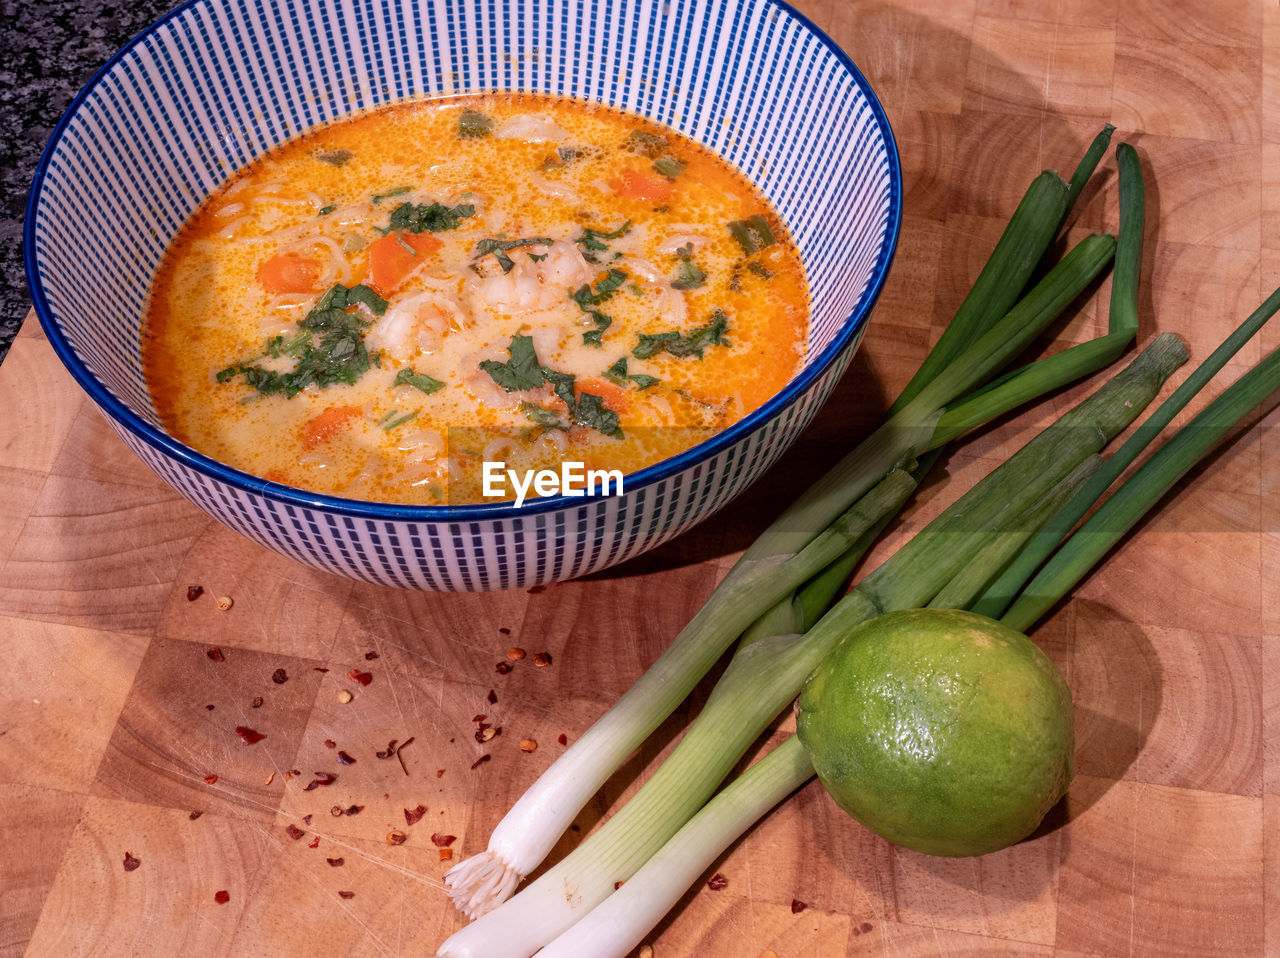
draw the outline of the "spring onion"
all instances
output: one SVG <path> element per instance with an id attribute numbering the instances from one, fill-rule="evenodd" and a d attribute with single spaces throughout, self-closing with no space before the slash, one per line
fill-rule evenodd
<path id="1" fill-rule="evenodd" d="M 1033 183 L 980 278 L 983 294 L 966 300 L 962 320 L 968 342 L 961 348 L 944 336 L 955 357 L 925 383 L 887 421 L 781 515 L 733 567 L 703 607 L 647 673 L 521 797 L 492 833 L 487 850 L 456 865 L 444 878 L 456 905 L 469 916 L 479 916 L 507 898 L 521 880 L 538 866 L 585 803 L 624 760 L 682 700 L 731 643 L 760 616 L 792 594 L 796 587 L 821 569 L 796 562 L 806 546 L 895 468 L 959 435 L 960 417 L 948 418 L 948 407 L 998 374 L 1110 264 L 1116 242 L 1109 236 L 1087 236 L 1021 300 L 1017 297 L 1050 242 L 1067 205 L 1067 187 L 1056 174 L 1042 174 Z M 984 403 L 983 414 L 993 418 L 1024 401 L 1041 372 L 1033 367 L 1013 380 L 1019 388 L 992 391 L 995 401 Z M 971 414 L 962 422 L 978 425 Z"/>

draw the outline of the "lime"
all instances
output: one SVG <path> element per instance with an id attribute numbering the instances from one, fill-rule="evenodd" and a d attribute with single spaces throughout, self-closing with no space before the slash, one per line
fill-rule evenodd
<path id="1" fill-rule="evenodd" d="M 1071 694 L 1056 665 L 1025 635 L 988 618 L 963 611 L 930 609 L 892 612 L 868 621 L 851 631 L 809 677 L 799 699 L 798 734 L 824 787 L 843 809 L 874 832 L 899 845 L 930 854 L 952 856 L 982 855 L 1008 846 L 1029 835 L 1066 790 L 1072 776 L 1073 730 Z"/>

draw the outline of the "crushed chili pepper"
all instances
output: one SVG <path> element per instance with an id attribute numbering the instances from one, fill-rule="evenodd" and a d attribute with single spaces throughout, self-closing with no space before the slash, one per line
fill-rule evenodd
<path id="1" fill-rule="evenodd" d="M 499 630 L 500 634 L 507 635 L 511 634 L 511 629 L 507 627 L 500 627 Z"/>
<path id="2" fill-rule="evenodd" d="M 528 594 L 539 594 L 546 591 L 546 585 L 536 585 L 527 589 Z"/>
<path id="3" fill-rule="evenodd" d="M 344 765 L 350 765 L 356 762 L 356 759 L 343 750 L 339 750 L 337 754 L 337 758 L 340 763 Z"/>
<path id="4" fill-rule="evenodd" d="M 475 723 L 483 723 L 487 718 L 487 714 L 478 714 L 473 717 L 472 721 Z"/>
<path id="5" fill-rule="evenodd" d="M 439 860 L 444 861 L 451 860 L 453 855 L 452 849 L 448 848 L 439 849 Z"/>
<path id="6" fill-rule="evenodd" d="M 489 689 L 487 696 L 487 700 L 489 704 L 496 704 L 498 700 L 496 693 L 493 689 Z"/>
<path id="7" fill-rule="evenodd" d="M 209 704 L 205 706 L 207 711 L 212 711 L 216 708 L 213 704 Z"/>
<path id="8" fill-rule="evenodd" d="M 489 754 L 484 754 L 477 759 L 471 766 L 472 771 L 484 763 L 490 761 L 491 757 Z"/>
<path id="9" fill-rule="evenodd" d="M 253 729 L 246 726 L 236 726 L 235 731 L 245 745 L 252 745 L 266 737 L 264 733 L 260 733 Z"/>
<path id="10" fill-rule="evenodd" d="M 228 891 L 226 889 L 215 892 L 214 899 L 217 904 L 226 904 L 231 899 Z"/>
<path id="11" fill-rule="evenodd" d="M 534 654 L 534 666 L 540 668 L 550 666 L 552 663 L 552 658 L 548 652 L 539 652 Z"/>
<path id="12" fill-rule="evenodd" d="M 452 835 L 442 835 L 438 833 L 433 833 L 431 837 L 432 843 L 438 847 L 449 847 L 456 840 L 456 836 Z"/>
<path id="13" fill-rule="evenodd" d="M 215 774 L 211 774 L 206 776 L 205 776 L 203 780 L 206 784 L 210 785 L 215 784 L 219 777 Z"/>
<path id="14" fill-rule="evenodd" d="M 251 702 L 251 707 L 256 709 L 261 707 L 264 701 L 262 697 L 259 696 L 254 698 Z"/>
<path id="15" fill-rule="evenodd" d="M 406 841 L 408 836 L 404 833 L 397 830 L 393 830 L 386 835 L 386 840 L 389 844 L 396 845 L 401 845 Z"/>
<path id="16" fill-rule="evenodd" d="M 350 899 L 354 898 L 355 894 L 353 891 L 345 890 L 340 890 L 338 893 L 339 896 L 344 899 Z"/>
<path id="17" fill-rule="evenodd" d="M 309 844 L 308 847 L 313 849 L 318 848 L 320 841 L 319 837 L 317 834 Z"/>
<path id="18" fill-rule="evenodd" d="M 200 810 L 193 810 L 189 815 L 189 820 L 193 821 L 198 819 L 204 813 Z"/>
<path id="19" fill-rule="evenodd" d="M 407 825 L 412 826 L 422 819 L 427 809 L 425 805 L 420 803 L 415 809 L 404 809 L 404 814 Z"/>
<path id="20" fill-rule="evenodd" d="M 623 886 L 624 882 L 625 881 L 619 880 L 614 882 L 614 889 L 615 891 L 619 889 Z"/>
<path id="21" fill-rule="evenodd" d="M 438 769 L 436 773 L 437 777 L 437 778 L 441 778 L 444 774 L 445 773 L 445 769 Z"/>
<path id="22" fill-rule="evenodd" d="M 379 654 L 375 651 L 369 651 L 364 654 L 365 661 L 374 660 L 379 658 Z"/>
<path id="23" fill-rule="evenodd" d="M 326 858 L 326 862 L 332 867 L 339 867 L 344 865 L 344 858 L 340 857 L 335 858 Z"/>
<path id="24" fill-rule="evenodd" d="M 394 756 L 397 740 L 394 739 L 389 741 L 388 745 L 386 750 L 380 750 L 375 753 L 377 758 L 382 759 L 388 759 Z"/>
<path id="25" fill-rule="evenodd" d="M 297 840 L 304 836 L 305 832 L 294 824 L 290 823 L 286 828 L 286 832 L 292 839 Z"/>
<path id="26" fill-rule="evenodd" d="M 791 903 L 791 910 L 793 914 L 797 914 L 803 911 L 807 907 L 806 903 L 794 898 Z"/>
<path id="27" fill-rule="evenodd" d="M 717 872 L 707 881 L 707 887 L 712 890 L 720 890 L 726 887 L 728 883 L 726 878 L 722 874 Z"/>
<path id="28" fill-rule="evenodd" d="M 319 672 L 323 673 L 327 673 L 330 669 L 326 667 L 313 667 L 313 670 Z"/>
<path id="29" fill-rule="evenodd" d="M 336 742 L 330 739 L 326 739 L 323 743 L 326 748 L 335 749 L 336 747 Z"/>
<path id="30" fill-rule="evenodd" d="M 123 860 L 123 869 L 126 871 L 132 871 L 138 868 L 142 862 L 128 851 L 126 851 Z"/>
<path id="31" fill-rule="evenodd" d="M 331 785 L 337 778 L 336 773 L 322 772 L 318 771 L 313 774 L 316 776 L 308 785 L 304 787 L 304 791 L 310 791 L 318 787 Z"/>
<path id="32" fill-rule="evenodd" d="M 354 804 L 345 809 L 345 815 L 355 815 L 359 813 L 363 810 L 364 806 L 360 805 L 354 805 Z"/>
<path id="33" fill-rule="evenodd" d="M 186 596 L 188 601 L 191 602 L 199 598 L 204 592 L 203 586 L 196 584 L 198 585 L 191 585 L 187 587 Z"/>
<path id="34" fill-rule="evenodd" d="M 217 662 L 221 662 L 225 661 L 225 655 L 219 647 L 212 647 L 207 650 L 207 655 L 210 660 Z"/>
<path id="35" fill-rule="evenodd" d="M 272 674 L 272 681 L 276 684 L 283 684 L 288 681 L 288 676 L 287 671 L 283 668 L 277 668 Z"/>
<path id="36" fill-rule="evenodd" d="M 512 666 L 510 662 L 506 661 L 499 661 L 495 667 L 495 671 L 499 674 L 506 674 L 512 671 Z"/>
<path id="37" fill-rule="evenodd" d="M 310 826 L 312 817 L 313 816 L 309 813 L 303 816 L 302 820 L 306 825 Z"/>
<path id="38" fill-rule="evenodd" d="M 372 674 L 367 672 L 362 672 L 353 668 L 348 672 L 348 677 L 364 686 L 368 686 L 372 680 Z"/>
<path id="39" fill-rule="evenodd" d="M 567 745 L 567 734 L 561 733 L 558 737 L 557 741 L 561 746 Z"/>

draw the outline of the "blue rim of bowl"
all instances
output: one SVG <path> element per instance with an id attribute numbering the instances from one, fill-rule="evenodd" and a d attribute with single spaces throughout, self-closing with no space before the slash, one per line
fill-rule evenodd
<path id="1" fill-rule="evenodd" d="M 23 235 L 25 272 L 35 312 L 52 347 L 78 384 L 111 419 L 169 458 L 209 478 L 291 506 L 322 510 L 355 519 L 455 523 L 535 515 L 604 500 L 605 496 L 556 496 L 535 499 L 518 508 L 510 501 L 461 505 L 434 506 L 378 503 L 313 493 L 266 480 L 223 464 L 183 444 L 153 426 L 117 398 L 81 361 L 61 330 L 50 309 L 36 264 L 35 220 L 42 187 L 54 150 L 82 103 L 120 60 L 157 30 L 192 7 L 212 0 L 186 0 L 124 44 L 77 93 L 54 129 L 36 167 L 26 208 Z M 884 137 L 890 179 L 887 235 L 860 299 L 843 322 L 842 330 L 800 374 L 760 407 L 714 436 L 674 456 L 624 476 L 627 494 L 694 467 L 737 441 L 796 401 L 835 361 L 848 344 L 863 331 L 886 280 L 899 239 L 902 221 L 902 187 L 900 158 L 890 123 L 871 85 L 850 57 L 815 23 L 784 0 L 762 0 L 786 12 L 829 49 L 860 89 Z"/>

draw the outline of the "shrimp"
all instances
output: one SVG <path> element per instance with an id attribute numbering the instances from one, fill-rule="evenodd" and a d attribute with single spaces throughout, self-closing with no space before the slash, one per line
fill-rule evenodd
<path id="1" fill-rule="evenodd" d="M 585 261 L 575 243 L 557 239 L 550 246 L 542 245 L 528 249 L 513 249 L 507 253 L 514 266 L 504 273 L 494 260 L 486 258 L 479 263 L 484 273 L 475 289 L 480 304 L 509 312 L 526 312 L 564 304 L 574 290 L 594 279 L 597 269 Z"/>
<path id="2" fill-rule="evenodd" d="M 439 290 L 428 289 L 398 302 L 384 313 L 365 336 L 369 348 L 386 351 L 396 361 L 406 362 L 423 353 L 431 353 L 438 349 L 444 336 L 453 328 L 463 328 L 468 325 L 468 318 L 460 305 L 449 295 Z"/>
<path id="3" fill-rule="evenodd" d="M 498 124 L 491 133 L 494 138 L 517 139 L 527 142 L 559 142 L 568 138 L 569 133 L 557 124 L 549 117 L 539 114 L 516 114 Z"/>

